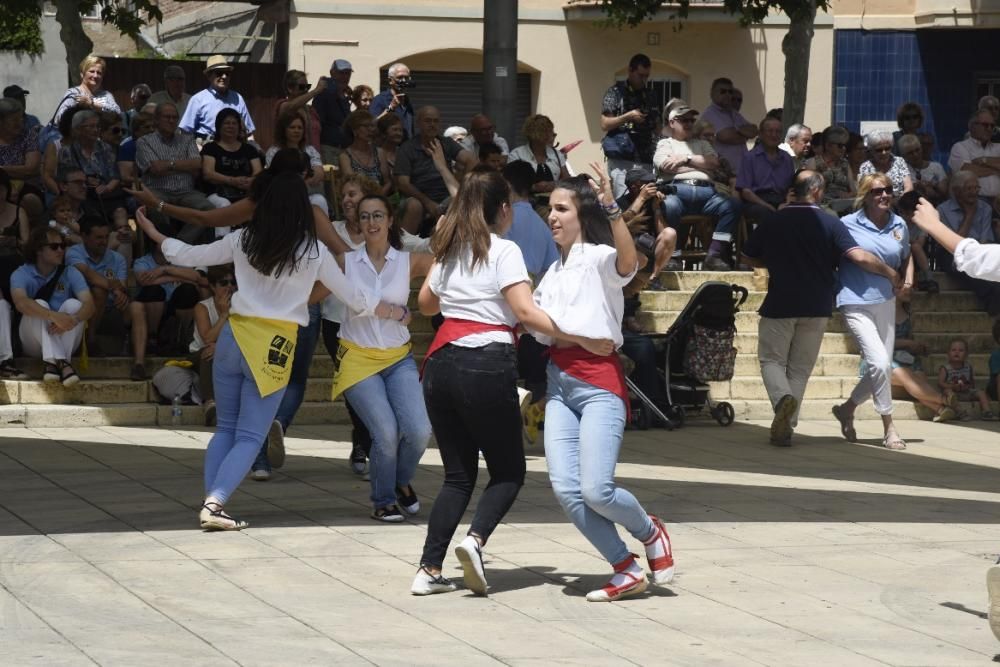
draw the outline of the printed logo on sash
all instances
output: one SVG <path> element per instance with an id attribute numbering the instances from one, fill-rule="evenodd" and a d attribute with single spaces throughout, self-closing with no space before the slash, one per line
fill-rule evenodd
<path id="1" fill-rule="evenodd" d="M 283 336 L 277 335 L 272 338 L 268 354 L 268 364 L 277 366 L 284 368 L 287 366 L 294 344 Z"/>
<path id="2" fill-rule="evenodd" d="M 295 322 L 243 316 L 236 314 L 230 314 L 230 324 L 234 337 L 249 367 L 261 396 L 267 396 L 287 385 L 295 352 L 295 344 L 298 327 Z"/>

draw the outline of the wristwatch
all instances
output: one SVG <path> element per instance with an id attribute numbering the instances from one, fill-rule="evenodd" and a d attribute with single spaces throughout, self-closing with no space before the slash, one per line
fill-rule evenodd
<path id="1" fill-rule="evenodd" d="M 690 154 L 686 156 L 685 161 L 685 165 L 690 165 L 692 156 Z"/>

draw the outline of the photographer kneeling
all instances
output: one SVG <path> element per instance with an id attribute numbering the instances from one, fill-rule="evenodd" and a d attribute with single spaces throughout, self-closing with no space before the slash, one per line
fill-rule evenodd
<path id="1" fill-rule="evenodd" d="M 651 265 L 648 289 L 665 290 L 656 279 L 662 269 L 681 270 L 681 265 L 678 259 L 671 259 L 677 244 L 677 230 L 667 226 L 663 205 L 666 195 L 658 190 L 653 171 L 644 167 L 635 167 L 628 170 L 625 177 L 626 193 L 618 199 L 618 204 L 623 212 L 623 217 L 633 235 L 637 249 L 647 259 L 646 266 Z"/>

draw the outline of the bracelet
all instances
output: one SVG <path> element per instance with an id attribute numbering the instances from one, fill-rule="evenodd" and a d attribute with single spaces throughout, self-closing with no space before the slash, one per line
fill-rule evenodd
<path id="1" fill-rule="evenodd" d="M 610 211 L 620 207 L 619 206 L 617 202 L 612 202 L 611 204 L 607 204 L 601 203 L 602 208 L 606 211 Z"/>
<path id="2" fill-rule="evenodd" d="M 620 209 L 608 213 L 609 219 L 612 220 L 612 221 L 622 217 L 622 213 Z"/>
<path id="3" fill-rule="evenodd" d="M 158 212 L 162 212 L 164 207 L 166 203 L 164 200 L 160 200 L 156 208 Z"/>
<path id="4" fill-rule="evenodd" d="M 408 313 L 408 308 L 405 306 L 401 306 L 402 312 L 401 316 L 399 317 L 397 321 L 402 322 L 405 318 Z"/>

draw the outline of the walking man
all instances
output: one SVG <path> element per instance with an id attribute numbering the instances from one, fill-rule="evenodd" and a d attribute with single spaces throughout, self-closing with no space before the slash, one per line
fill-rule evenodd
<path id="1" fill-rule="evenodd" d="M 793 180 L 793 202 L 763 221 L 747 241 L 742 251 L 746 261 L 756 267 L 767 268 L 770 275 L 768 292 L 759 311 L 758 354 L 763 382 L 775 412 L 770 431 L 770 443 L 777 446 L 789 446 L 806 386 L 818 356 L 827 322 L 832 312 L 836 267 L 841 256 L 845 256 L 865 270 L 885 276 L 897 283 L 896 271 L 868 252 L 858 247 L 843 222 L 819 208 L 824 192 L 824 177 L 813 171 L 803 170 Z"/>

